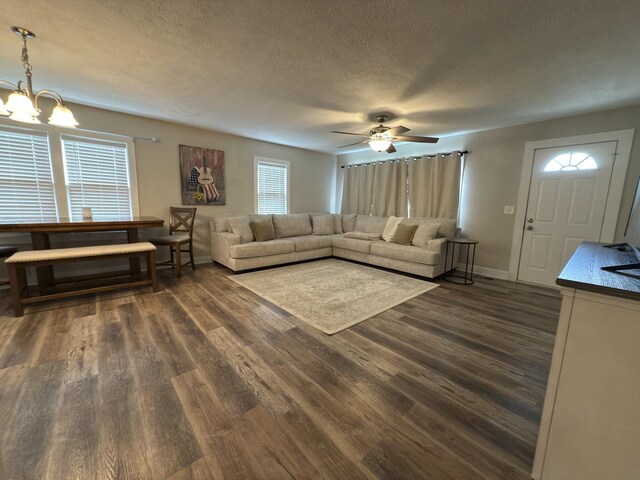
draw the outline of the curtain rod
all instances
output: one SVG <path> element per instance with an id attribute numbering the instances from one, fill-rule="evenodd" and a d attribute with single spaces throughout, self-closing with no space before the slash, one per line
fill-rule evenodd
<path id="1" fill-rule="evenodd" d="M 353 167 L 364 166 L 377 163 L 384 163 L 388 162 L 416 160 L 422 158 L 432 158 L 438 156 L 436 155 L 447 156 L 451 155 L 456 152 L 448 152 L 444 153 L 439 153 L 427 155 L 416 156 L 412 156 L 404 158 L 391 159 L 387 160 L 374 161 L 363 163 L 354 164 L 346 165 L 341 166 L 340 168 L 349 168 Z M 458 152 L 460 156 L 470 153 L 468 150 Z"/>

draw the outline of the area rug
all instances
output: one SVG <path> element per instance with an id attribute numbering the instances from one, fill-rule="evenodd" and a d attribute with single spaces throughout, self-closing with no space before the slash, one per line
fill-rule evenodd
<path id="1" fill-rule="evenodd" d="M 326 259 L 318 261 L 236 275 L 229 278 L 305 322 L 327 334 L 334 334 L 363 321 L 438 286 L 439 285 L 382 270 L 336 259 Z"/>

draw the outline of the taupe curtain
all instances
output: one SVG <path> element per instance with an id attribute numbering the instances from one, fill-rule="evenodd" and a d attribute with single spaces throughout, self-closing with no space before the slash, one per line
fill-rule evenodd
<path id="1" fill-rule="evenodd" d="M 462 160 L 458 151 L 448 155 L 439 155 L 429 158 L 425 157 L 410 161 L 408 170 L 409 182 L 409 190 L 410 212 L 411 217 L 442 217 L 456 219 L 458 214 Z"/>
<path id="2" fill-rule="evenodd" d="M 370 215 L 371 211 L 374 178 L 375 176 L 375 168 L 372 163 L 367 165 L 361 165 L 357 167 L 346 168 L 343 188 L 341 213 L 354 213 Z"/>
<path id="3" fill-rule="evenodd" d="M 408 169 L 406 160 L 401 160 L 384 162 L 376 165 L 373 187 L 372 215 L 377 216 L 392 216 L 406 217 L 408 213 L 407 172 Z"/>

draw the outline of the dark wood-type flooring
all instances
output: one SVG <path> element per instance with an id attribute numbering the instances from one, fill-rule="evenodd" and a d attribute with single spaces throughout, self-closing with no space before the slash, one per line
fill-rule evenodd
<path id="1" fill-rule="evenodd" d="M 177 280 L 168 271 L 160 275 L 161 291 L 155 294 L 142 291 L 81 298 L 29 307 L 25 318 L 12 318 L 7 290 L 0 293 L 0 479 L 248 479 L 529 479 L 560 303 L 557 291 L 505 282 L 478 279 L 476 285 L 466 287 L 438 281 L 442 286 L 331 337 L 323 334 L 227 279 L 229 270 L 207 264 Z"/>

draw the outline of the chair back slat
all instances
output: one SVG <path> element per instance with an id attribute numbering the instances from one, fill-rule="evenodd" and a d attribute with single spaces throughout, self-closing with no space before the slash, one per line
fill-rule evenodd
<path id="1" fill-rule="evenodd" d="M 193 232 L 196 210 L 198 209 L 194 208 L 170 207 L 170 218 L 169 233 L 172 234 L 175 232 L 183 233 L 187 233 L 192 237 Z"/>

